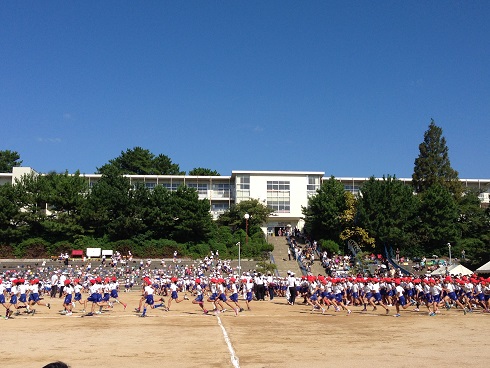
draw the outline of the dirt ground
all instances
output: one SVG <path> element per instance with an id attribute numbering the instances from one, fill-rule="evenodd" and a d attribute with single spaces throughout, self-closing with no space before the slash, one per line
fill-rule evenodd
<path id="1" fill-rule="evenodd" d="M 429 317 L 426 312 L 403 311 L 400 318 L 385 315 L 382 309 L 375 312 L 361 313 L 360 308 L 354 307 L 351 316 L 329 310 L 326 315 L 316 312 L 312 313 L 308 306 L 300 304 L 289 306 L 283 298 L 276 298 L 272 301 L 251 302 L 252 310 L 241 312 L 237 318 L 230 310 L 219 315 L 203 315 L 198 306 L 188 301 L 172 305 L 172 311 L 150 310 L 148 318 L 141 318 L 132 310 L 138 305 L 139 293 L 135 291 L 121 294 L 121 299 L 129 303 L 126 311 L 118 304 L 110 311 L 97 316 L 81 318 L 81 312 L 68 316 L 60 315 L 62 299 L 51 299 L 52 308 L 38 307 L 35 316 L 22 315 L 10 320 L 1 320 L 1 361 L 3 367 L 41 367 L 50 362 L 60 360 L 69 364 L 72 368 L 95 367 L 322 367 L 334 365 L 342 367 L 410 367 L 423 366 L 440 367 L 482 364 L 490 358 L 490 350 L 487 345 L 490 316 L 479 312 L 466 315 L 457 310 L 442 311 L 440 315 Z"/>

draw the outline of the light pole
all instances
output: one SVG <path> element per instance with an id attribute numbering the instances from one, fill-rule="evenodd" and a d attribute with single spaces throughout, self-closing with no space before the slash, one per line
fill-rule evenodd
<path id="1" fill-rule="evenodd" d="M 449 251 L 449 265 L 452 265 L 451 248 L 451 244 L 449 243 L 448 243 L 447 244 Z"/>
<path id="2" fill-rule="evenodd" d="M 236 244 L 238 247 L 238 269 L 241 274 L 241 244 L 242 243 L 238 242 Z"/>
<path id="3" fill-rule="evenodd" d="M 248 221 L 250 217 L 251 216 L 247 213 L 246 212 L 244 216 L 246 223 L 246 245 L 248 245 Z"/>

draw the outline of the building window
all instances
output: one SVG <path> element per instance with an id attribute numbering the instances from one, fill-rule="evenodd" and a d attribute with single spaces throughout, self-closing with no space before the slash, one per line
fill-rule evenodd
<path id="1" fill-rule="evenodd" d="M 230 184 L 226 183 L 219 183 L 217 184 L 213 184 L 212 188 L 213 192 L 213 197 L 226 198 L 230 198 Z"/>
<path id="2" fill-rule="evenodd" d="M 344 187 L 345 190 L 350 192 L 355 195 L 359 193 L 359 191 L 360 187 L 357 185 L 351 185 L 345 184 Z"/>
<path id="3" fill-rule="evenodd" d="M 290 181 L 267 181 L 267 204 L 270 209 L 275 212 L 282 213 L 290 213 Z"/>
<path id="4" fill-rule="evenodd" d="M 237 199 L 248 199 L 250 196 L 250 178 L 251 177 L 243 175 L 245 176 L 238 175 L 236 181 L 236 195 Z"/>
<path id="5" fill-rule="evenodd" d="M 308 176 L 307 193 L 308 197 L 316 194 L 318 189 L 320 188 L 320 177 L 316 176 Z"/>
<path id="6" fill-rule="evenodd" d="M 162 183 L 161 185 L 166 188 L 170 191 L 177 191 L 178 187 L 182 185 L 184 183 L 180 182 L 174 182 L 170 183 Z"/>
<path id="7" fill-rule="evenodd" d="M 189 183 L 186 185 L 190 188 L 195 188 L 199 195 L 207 195 L 208 185 L 205 183 L 197 183 L 199 184 L 193 183 Z"/>
<path id="8" fill-rule="evenodd" d="M 211 206 L 211 211 L 215 213 L 223 213 L 229 209 L 229 207 L 228 203 L 213 203 Z"/>

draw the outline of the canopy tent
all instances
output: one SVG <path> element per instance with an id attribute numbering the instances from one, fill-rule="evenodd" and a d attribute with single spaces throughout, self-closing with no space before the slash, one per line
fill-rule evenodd
<path id="1" fill-rule="evenodd" d="M 455 267 L 451 268 L 450 267 L 449 273 L 450 275 L 454 275 L 456 276 L 460 275 L 467 276 L 472 275 L 474 272 L 462 265 L 456 265 Z"/>
<path id="2" fill-rule="evenodd" d="M 464 266 L 463 266 L 459 264 L 457 265 L 448 266 L 447 269 L 443 266 L 432 272 L 431 275 L 444 275 L 447 273 L 446 272 L 451 275 L 463 275 L 465 276 L 472 275 L 474 272 Z"/>
<path id="3" fill-rule="evenodd" d="M 490 261 L 488 262 L 477 269 L 475 272 L 482 273 L 490 273 Z"/>

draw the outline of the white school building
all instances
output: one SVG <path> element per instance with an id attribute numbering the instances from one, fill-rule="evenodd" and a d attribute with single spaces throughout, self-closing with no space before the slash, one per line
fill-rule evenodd
<path id="1" fill-rule="evenodd" d="M 178 175 L 126 175 L 132 184 L 142 183 L 150 189 L 156 186 L 161 185 L 174 192 L 181 185 L 196 188 L 200 199 L 209 199 L 211 213 L 215 219 L 233 204 L 246 200 L 255 199 L 269 207 L 273 212 L 262 229 L 269 234 L 276 233 L 279 228 L 294 227 L 303 228 L 304 223 L 303 219 L 302 208 L 307 206 L 309 196 L 314 195 L 316 191 L 324 180 L 328 180 L 324 172 L 298 171 L 241 171 L 232 171 L 231 176 L 200 176 Z M 483 205 L 487 206 L 490 202 L 490 179 L 460 179 L 464 186 L 482 192 L 479 196 Z M 26 174 L 40 174 L 29 167 L 14 167 L 12 173 L 0 173 L 0 185 L 7 183 L 13 183 Z M 343 177 L 335 179 L 341 182 L 347 191 L 357 194 L 361 185 L 370 178 Z M 83 174 L 90 186 L 97 182 L 102 174 Z M 408 185 L 411 184 L 412 178 L 396 178 Z"/>

